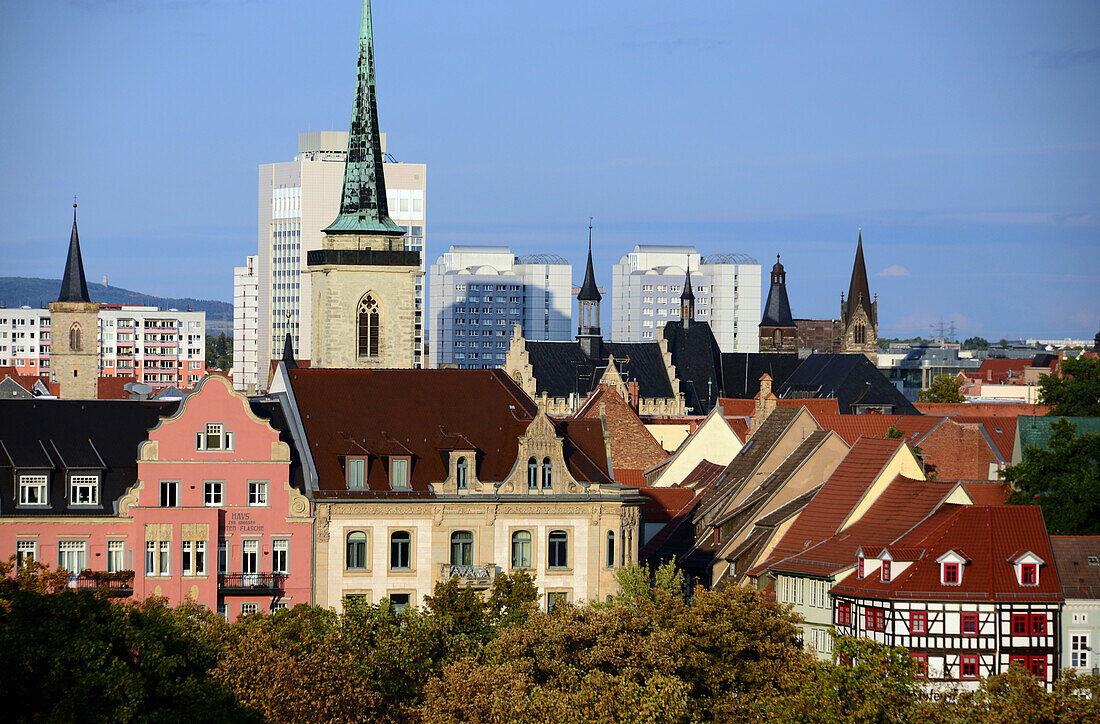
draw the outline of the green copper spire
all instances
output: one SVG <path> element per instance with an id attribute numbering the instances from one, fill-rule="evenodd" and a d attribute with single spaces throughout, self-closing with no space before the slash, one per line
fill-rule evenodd
<path id="1" fill-rule="evenodd" d="M 347 157 L 339 216 L 324 231 L 330 233 L 360 233 L 394 235 L 402 235 L 406 232 L 389 217 L 383 170 L 383 160 L 378 123 L 370 0 L 363 0 L 356 91 L 348 143 Z"/>

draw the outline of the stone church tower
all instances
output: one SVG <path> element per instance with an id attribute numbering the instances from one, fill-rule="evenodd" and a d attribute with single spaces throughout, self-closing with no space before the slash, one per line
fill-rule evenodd
<path id="1" fill-rule="evenodd" d="M 873 300 L 870 295 L 862 245 L 862 237 L 860 231 L 847 300 L 842 295 L 840 324 L 841 328 L 841 351 L 845 353 L 864 353 L 874 364 L 877 360 L 878 343 L 877 332 L 877 294 Z"/>
<path id="2" fill-rule="evenodd" d="M 392 221 L 388 213 L 378 121 L 370 1 L 363 0 L 356 89 L 339 216 L 328 226 L 320 249 L 306 252 L 313 297 L 312 368 L 412 368 L 414 341 L 415 283 L 419 268 L 419 252 L 404 250 L 404 229 Z"/>
<path id="3" fill-rule="evenodd" d="M 91 301 L 88 292 L 79 243 L 76 215 L 77 206 L 74 202 L 74 217 L 67 259 L 58 301 L 48 304 L 51 313 L 50 376 L 52 381 L 59 384 L 61 399 L 95 399 L 97 395 L 97 381 L 99 372 L 98 349 L 98 322 L 99 304 Z"/>
<path id="4" fill-rule="evenodd" d="M 797 353 L 797 327 L 792 315 L 785 285 L 785 271 L 777 256 L 777 260 L 771 271 L 771 285 L 759 329 L 759 352 L 764 353 Z"/>

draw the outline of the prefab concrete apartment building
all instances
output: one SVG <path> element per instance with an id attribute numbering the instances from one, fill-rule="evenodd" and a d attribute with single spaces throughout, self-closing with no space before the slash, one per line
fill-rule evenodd
<path id="1" fill-rule="evenodd" d="M 563 341 L 571 339 L 571 265 L 558 255 L 540 254 L 517 257 L 506 246 L 451 246 L 430 268 L 430 318 L 429 347 L 432 366 L 453 365 L 462 368 L 494 368 L 504 364 L 514 327 L 521 324 L 525 339 Z"/>
<path id="2" fill-rule="evenodd" d="M 680 298 L 686 274 L 690 269 L 696 320 L 708 322 L 722 352 L 759 352 L 758 327 L 761 317 L 761 267 L 754 258 L 741 254 L 726 254 L 703 256 L 692 246 L 652 245 L 636 245 L 631 252 L 621 257 L 613 272 L 611 340 L 617 342 L 644 342 L 659 339 L 665 323 L 680 319 Z"/>

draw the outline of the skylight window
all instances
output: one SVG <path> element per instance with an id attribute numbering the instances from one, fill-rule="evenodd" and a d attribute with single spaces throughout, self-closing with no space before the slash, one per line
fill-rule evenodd
<path id="1" fill-rule="evenodd" d="M 1096 556 L 1088 556 L 1088 565 L 1100 565 L 1100 559 Z"/>

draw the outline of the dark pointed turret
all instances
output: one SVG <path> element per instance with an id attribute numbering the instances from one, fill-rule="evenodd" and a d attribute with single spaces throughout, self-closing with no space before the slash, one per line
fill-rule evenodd
<path id="1" fill-rule="evenodd" d="M 601 295 L 596 284 L 592 259 L 592 226 L 590 218 L 588 253 L 585 277 L 577 296 L 578 302 L 578 310 L 580 317 L 578 328 L 578 340 L 585 355 L 591 359 L 602 359 L 602 337 L 599 318 Z"/>
<path id="2" fill-rule="evenodd" d="M 389 217 L 378 118 L 370 0 L 364 0 L 362 9 L 356 93 L 349 135 L 347 156 L 339 215 L 324 231 L 328 233 L 347 233 L 403 236 L 406 231 Z"/>
<path id="3" fill-rule="evenodd" d="M 297 369 L 298 366 L 294 358 L 294 352 L 293 343 L 290 331 L 287 331 L 284 342 L 284 347 L 282 357 L 282 361 L 286 369 Z"/>
<path id="4" fill-rule="evenodd" d="M 60 302 L 90 302 L 83 266 L 79 242 L 76 214 L 77 204 L 73 203 L 74 215 L 68 254 L 58 300 Z"/>
<path id="5" fill-rule="evenodd" d="M 762 319 L 761 326 L 778 327 L 795 327 L 785 286 L 785 269 L 779 261 L 780 257 L 777 253 L 777 261 L 773 267 L 771 274 L 771 284 Z"/>
<path id="6" fill-rule="evenodd" d="M 685 280 L 682 293 L 680 297 L 681 303 L 681 322 L 686 328 L 694 320 L 695 310 L 695 298 L 691 284 L 690 273 L 690 267 L 686 272 Z"/>
<path id="7" fill-rule="evenodd" d="M 872 304 L 862 245 L 862 236 L 860 229 L 855 259 L 848 293 L 844 309 L 845 319 L 852 319 L 858 306 L 862 304 L 871 324 L 877 325 L 877 321 Z"/>

